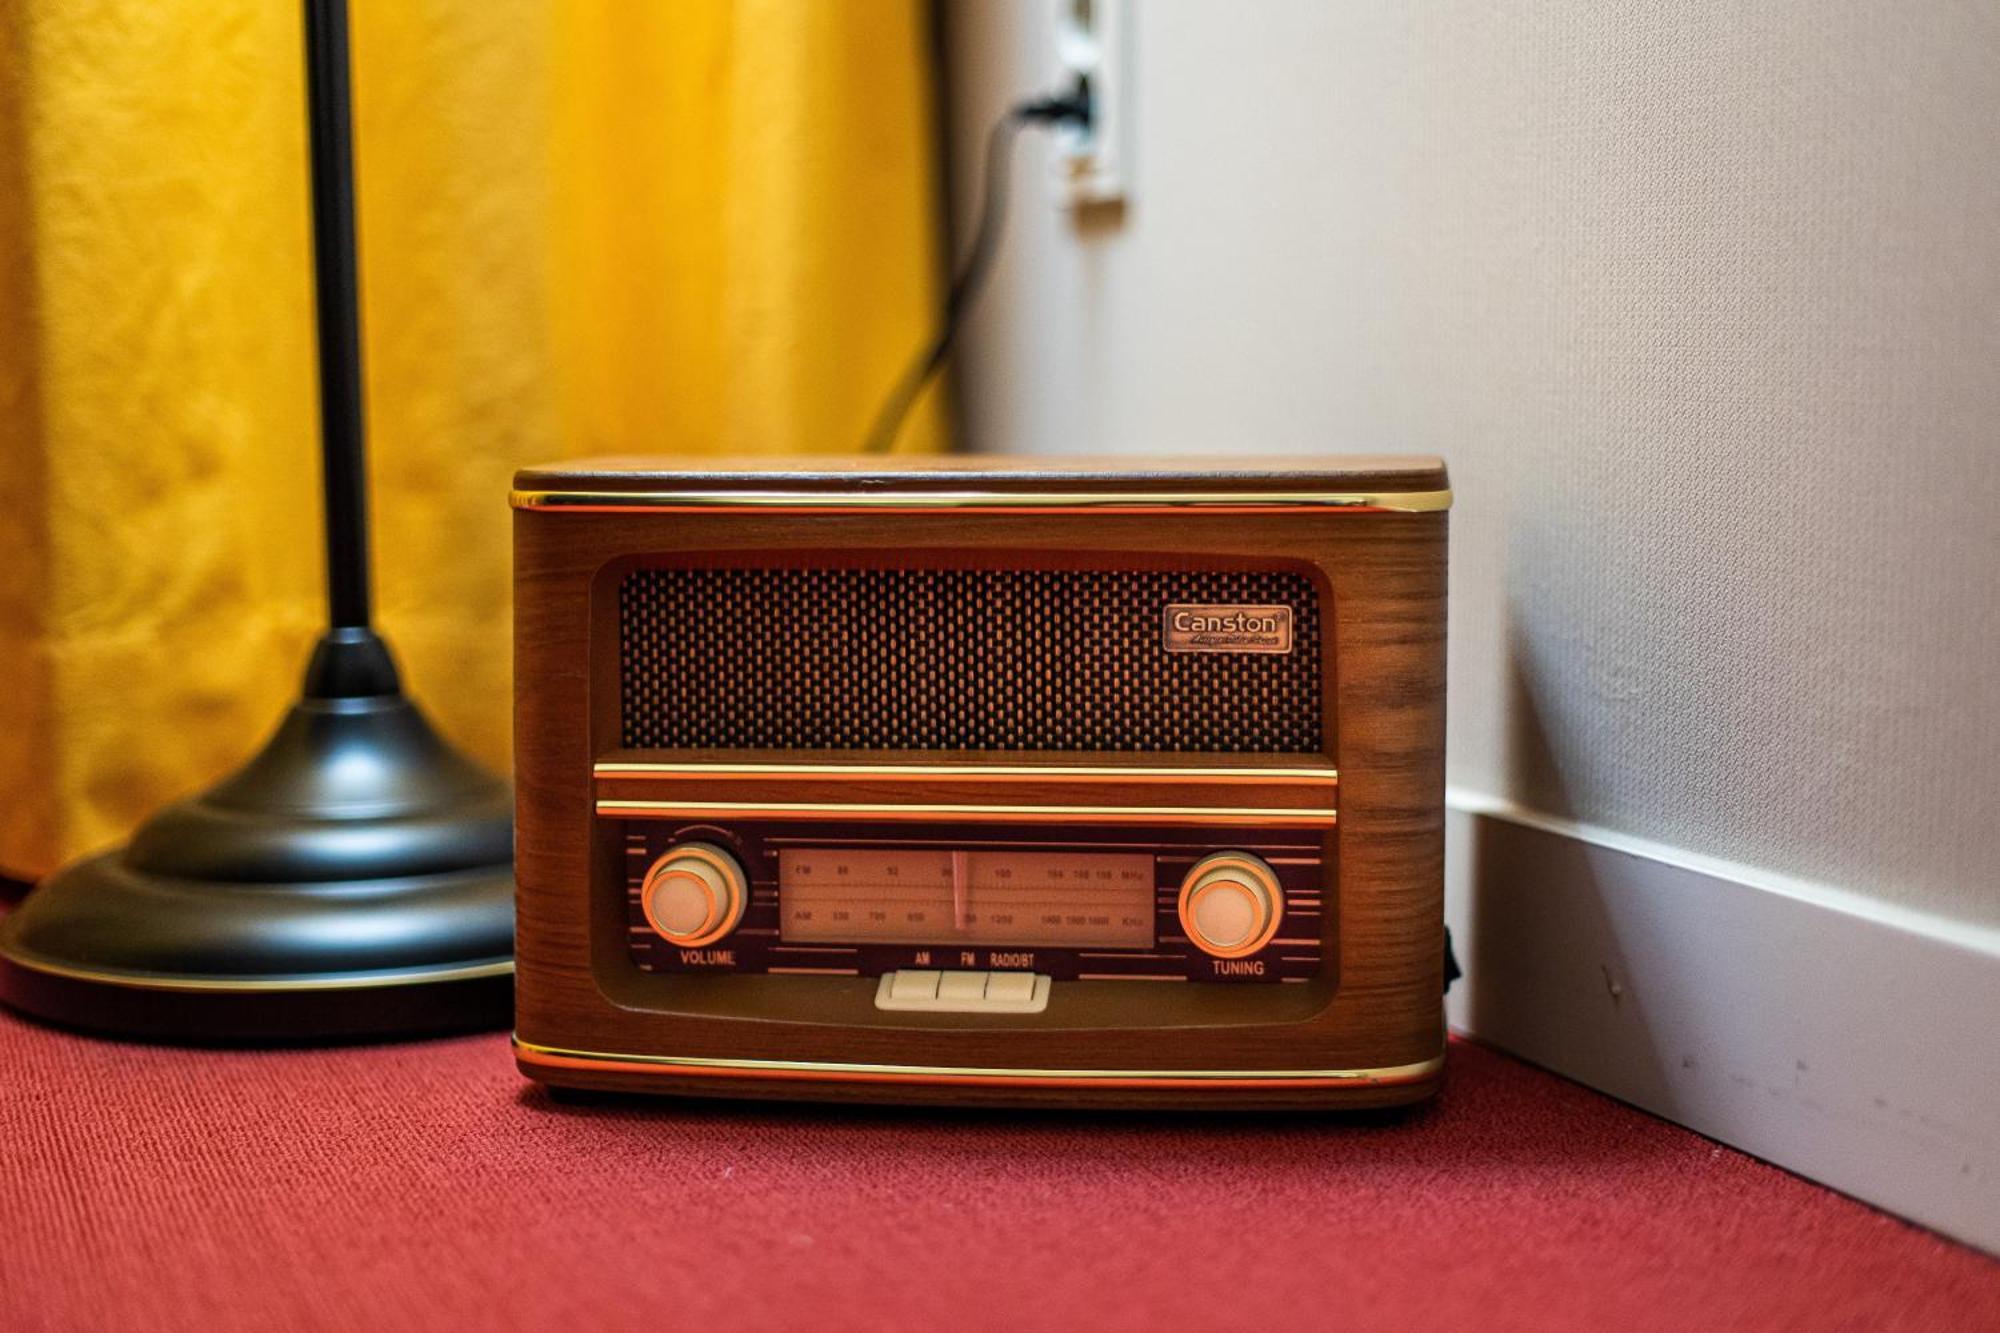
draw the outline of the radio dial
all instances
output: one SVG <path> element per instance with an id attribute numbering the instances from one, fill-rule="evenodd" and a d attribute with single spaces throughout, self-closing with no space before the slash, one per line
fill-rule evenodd
<path id="1" fill-rule="evenodd" d="M 673 944 L 684 947 L 698 947 L 716 941 L 731 932 L 741 920 L 748 898 L 748 880 L 739 862 L 726 851 L 711 844 L 692 842 L 673 847 L 653 863 L 642 884 L 641 901 L 646 919 L 656 933 Z"/>
<path id="2" fill-rule="evenodd" d="M 1243 957 L 1262 949 L 1275 935 L 1283 913 L 1282 891 L 1274 871 L 1265 861 L 1248 853 L 1220 852 L 1201 859 L 1191 868 L 1183 882 L 1178 909 L 1180 923 L 1190 941 L 1207 954 L 1219 958 Z"/>

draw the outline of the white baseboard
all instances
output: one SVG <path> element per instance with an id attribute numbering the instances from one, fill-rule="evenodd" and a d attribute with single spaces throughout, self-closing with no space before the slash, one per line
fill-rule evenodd
<path id="1" fill-rule="evenodd" d="M 1447 822 L 1447 911 L 1466 976 L 1453 990 L 1448 1008 L 1454 1026 L 1520 1056 L 1824 1184 L 1993 1252 L 2000 1252 L 2000 932 L 1886 906 L 1845 892 L 1717 862 L 1452 791 Z"/>

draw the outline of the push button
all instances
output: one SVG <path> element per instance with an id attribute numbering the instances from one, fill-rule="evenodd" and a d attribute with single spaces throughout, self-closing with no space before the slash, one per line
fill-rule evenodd
<path id="1" fill-rule="evenodd" d="M 934 999 L 938 996 L 942 974 L 934 970 L 902 970 L 884 978 L 889 984 L 887 993 L 892 1000 L 914 1003 Z"/>
<path id="2" fill-rule="evenodd" d="M 1002 1003 L 1024 1003 L 1032 1001 L 1038 976 L 1028 972 L 995 972 L 988 975 L 985 998 L 991 1001 Z"/>
<path id="3" fill-rule="evenodd" d="M 1009 972 L 904 970 L 882 976 L 875 999 L 876 1007 L 883 1010 L 1007 1014 L 1044 1012 L 1049 1002 L 1050 977 L 1028 972 Z"/>
<path id="4" fill-rule="evenodd" d="M 963 1001 L 982 1001 L 986 995 L 989 974 L 982 972 L 948 972 L 942 974 L 936 993 L 938 1000 Z"/>

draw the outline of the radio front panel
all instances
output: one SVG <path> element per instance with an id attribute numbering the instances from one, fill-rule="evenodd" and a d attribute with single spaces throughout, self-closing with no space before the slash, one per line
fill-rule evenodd
<path id="1" fill-rule="evenodd" d="M 1033 972 L 1057 980 L 1258 984 L 1308 981 L 1320 970 L 1326 904 L 1323 844 L 1311 830 L 1293 828 L 1042 827 L 998 824 L 880 827 L 763 821 L 715 825 L 626 818 L 619 822 L 630 958 L 644 972 L 713 975 L 877 976 L 903 969 Z M 659 888 L 681 848 L 718 851 L 745 871 L 745 901 L 732 929 L 706 940 L 697 927 L 713 888 L 694 875 Z M 1206 948 L 1191 940 L 1182 905 L 1191 872 L 1206 860 L 1217 866 L 1206 893 L 1185 911 L 1196 932 L 1207 928 Z M 1245 883 L 1256 866 L 1267 867 L 1278 887 L 1266 922 Z M 656 895 L 685 894 L 691 904 L 685 931 L 656 896 L 649 914 L 649 879 Z"/>

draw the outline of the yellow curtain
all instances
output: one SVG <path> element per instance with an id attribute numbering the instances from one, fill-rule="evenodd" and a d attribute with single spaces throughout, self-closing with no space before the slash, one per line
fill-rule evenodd
<path id="1" fill-rule="evenodd" d="M 925 0 L 352 0 L 357 163 L 379 615 L 416 694 L 451 737 L 495 767 L 508 762 L 508 474 L 526 461 L 597 451 L 694 453 L 847 452 L 929 324 L 938 298 L 937 175 Z M 248 757 L 294 691 L 321 614 L 301 15 L 283 0 L 16 0 L 0 6 L 0 671 L 0 871 L 27 876 L 121 836 L 158 804 L 194 790 Z M 945 418 L 934 400 L 912 421 L 903 448 L 940 448 Z"/>

